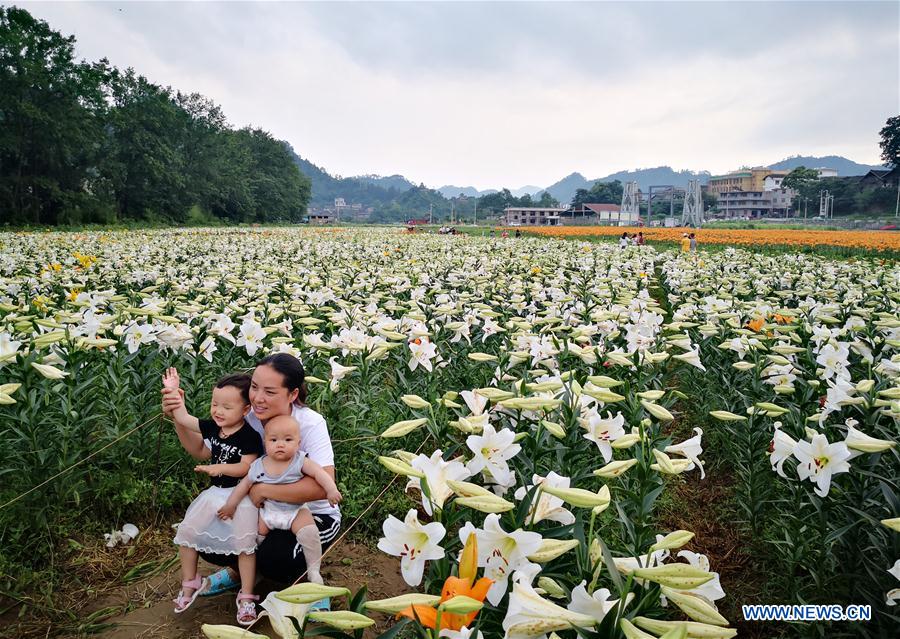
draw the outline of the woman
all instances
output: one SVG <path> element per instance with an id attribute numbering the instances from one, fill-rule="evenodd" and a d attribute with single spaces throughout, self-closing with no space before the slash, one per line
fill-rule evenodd
<path id="1" fill-rule="evenodd" d="M 258 362 L 253 374 L 249 393 L 251 409 L 245 420 L 262 436 L 264 424 L 271 418 L 281 415 L 291 415 L 300 426 L 300 447 L 333 478 L 335 474 L 333 451 L 326 423 L 322 416 L 304 404 L 307 396 L 304 368 L 297 358 L 285 353 L 268 355 Z M 337 506 L 331 506 L 325 498 L 325 490 L 311 477 L 305 477 L 298 482 L 291 484 L 254 484 L 250 492 L 251 499 L 259 507 L 267 498 L 292 503 L 307 503 L 319 531 L 323 550 L 333 542 L 340 530 L 341 516 Z M 290 531 L 273 530 L 256 549 L 258 573 L 277 582 L 288 583 L 295 581 L 307 570 L 303 552 L 295 552 L 297 543 Z M 226 567 L 210 576 L 204 595 L 217 594 L 237 587 L 239 583 L 234 557 L 201 553 L 205 561 Z M 186 413 L 176 410 L 184 404 L 183 392 L 168 392 L 163 390 L 163 412 L 171 417 L 174 411 L 180 414 Z"/>

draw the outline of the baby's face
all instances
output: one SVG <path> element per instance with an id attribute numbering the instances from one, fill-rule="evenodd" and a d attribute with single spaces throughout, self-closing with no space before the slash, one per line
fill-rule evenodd
<path id="1" fill-rule="evenodd" d="M 265 427 L 264 443 L 267 456 L 279 461 L 291 460 L 295 455 L 299 447 L 299 427 L 296 421 L 291 418 L 275 418 L 269 421 Z"/>

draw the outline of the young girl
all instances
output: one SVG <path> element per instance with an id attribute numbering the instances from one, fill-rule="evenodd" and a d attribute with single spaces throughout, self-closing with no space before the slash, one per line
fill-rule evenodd
<path id="1" fill-rule="evenodd" d="M 328 502 L 333 506 L 342 501 L 342 496 L 331 476 L 317 463 L 307 457 L 305 452 L 300 450 L 300 427 L 296 420 L 287 414 L 271 418 L 264 426 L 265 456 L 254 461 L 250 467 L 249 472 L 233 491 L 219 513 L 222 518 L 231 518 L 254 483 L 287 484 L 298 482 L 306 475 L 313 477 L 325 491 Z M 289 530 L 296 536 L 298 545 L 302 550 L 307 565 L 307 581 L 323 584 L 320 572 L 322 550 L 319 531 L 306 504 L 294 504 L 268 499 L 259 511 L 259 543 L 272 529 Z"/>
<path id="2" fill-rule="evenodd" d="M 251 380 L 248 375 L 236 374 L 221 378 L 213 389 L 209 420 L 199 420 L 188 415 L 183 405 L 175 411 L 176 432 L 185 450 L 197 460 L 211 460 L 215 463 L 195 466 L 195 471 L 210 475 L 212 486 L 201 493 L 191 504 L 177 530 L 174 541 L 179 547 L 182 571 L 182 588 L 174 602 L 176 614 L 185 611 L 206 586 L 206 581 L 198 576 L 198 552 L 211 552 L 238 556 L 241 590 L 237 597 L 237 622 L 243 625 L 250 625 L 256 618 L 253 590 L 255 583 L 255 557 L 258 510 L 249 499 L 243 499 L 234 504 L 231 517 L 227 522 L 217 514 L 242 478 L 246 476 L 251 465 L 262 453 L 260 437 L 244 419 L 250 410 L 249 391 Z M 163 378 L 165 392 L 178 393 L 179 379 L 176 369 L 169 368 Z"/>

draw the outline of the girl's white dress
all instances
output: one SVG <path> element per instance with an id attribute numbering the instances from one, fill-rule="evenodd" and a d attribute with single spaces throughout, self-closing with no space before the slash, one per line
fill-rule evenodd
<path id="1" fill-rule="evenodd" d="M 190 547 L 201 552 L 229 555 L 253 553 L 257 547 L 258 510 L 249 497 L 245 497 L 238 505 L 232 518 L 227 520 L 220 519 L 217 512 L 225 503 L 234 488 L 212 486 L 200 493 L 188 508 L 182 521 L 178 526 L 174 544 Z"/>

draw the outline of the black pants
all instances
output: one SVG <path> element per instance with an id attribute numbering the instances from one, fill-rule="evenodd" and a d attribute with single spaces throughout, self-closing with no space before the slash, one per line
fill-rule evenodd
<path id="1" fill-rule="evenodd" d="M 258 573 L 267 578 L 280 583 L 293 583 L 306 571 L 305 555 L 297 548 L 297 539 L 290 530 L 272 530 L 256 550 L 256 568 Z M 340 532 L 340 521 L 329 515 L 313 515 L 314 521 L 319 531 L 323 551 L 331 545 Z M 202 558 L 212 564 L 237 569 L 237 556 L 205 553 L 199 553 Z"/>

